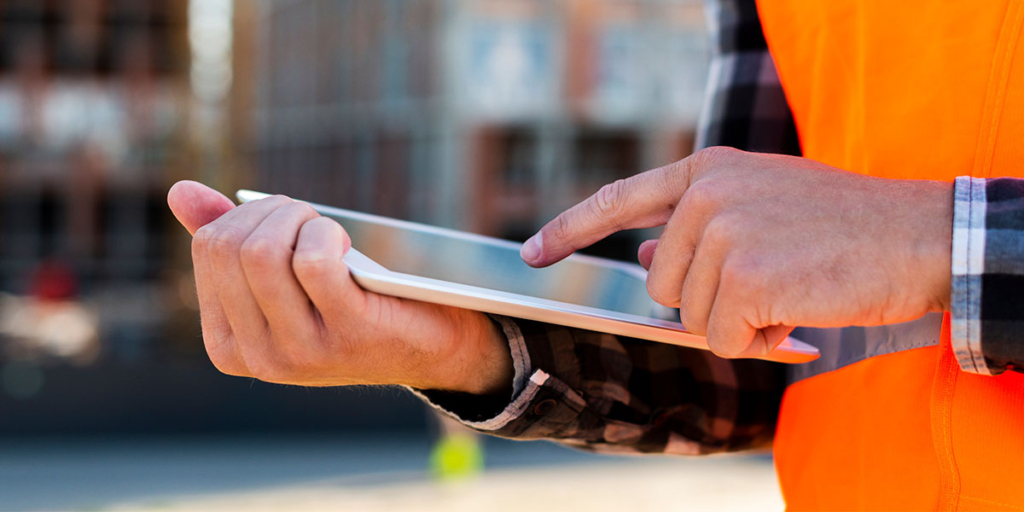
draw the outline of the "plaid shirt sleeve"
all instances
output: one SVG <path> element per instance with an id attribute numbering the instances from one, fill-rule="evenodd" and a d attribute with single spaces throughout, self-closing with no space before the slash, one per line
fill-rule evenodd
<path id="1" fill-rule="evenodd" d="M 412 390 L 434 406 L 480 432 L 516 439 L 551 439 L 577 448 L 606 453 L 660 453 L 690 455 L 756 448 L 771 443 L 784 381 L 783 365 L 755 360 L 725 360 L 705 351 L 496 316 L 509 340 L 516 374 L 511 396 L 482 397 L 458 393 Z"/>
<path id="2" fill-rule="evenodd" d="M 1008 369 L 1024 372 L 1024 255 L 1024 180 L 1008 178 L 986 179 L 960 177 L 955 181 L 954 192 L 955 197 L 952 264 L 951 343 L 961 368 L 965 371 L 988 375 L 998 374 Z"/>
<path id="3" fill-rule="evenodd" d="M 706 0 L 705 7 L 713 50 L 710 65 L 703 111 L 697 128 L 696 149 L 713 146 L 728 146 L 748 151 L 801 156 L 801 151 L 795 123 L 762 31 L 755 0 Z"/>
<path id="4" fill-rule="evenodd" d="M 771 443 L 785 379 L 781 365 L 754 360 L 724 360 L 709 352 L 520 320 L 495 317 L 509 339 L 516 377 L 504 394 L 487 397 L 437 391 L 412 390 L 432 405 L 480 432 L 517 439 L 552 439 L 571 446 L 600 452 L 698 454 L 754 448 Z M 724 145 L 751 151 L 800 155 L 795 125 L 762 33 L 755 0 L 708 0 L 707 8 L 713 51 L 704 110 L 698 128 L 697 147 Z"/>

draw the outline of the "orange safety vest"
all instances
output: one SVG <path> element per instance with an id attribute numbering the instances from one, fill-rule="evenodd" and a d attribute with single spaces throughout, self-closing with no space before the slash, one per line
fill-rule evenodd
<path id="1" fill-rule="evenodd" d="M 887 178 L 952 180 L 959 175 L 1024 177 L 1024 0 L 757 0 L 767 41 L 794 114 L 805 156 L 846 170 Z M 787 506 L 792 510 L 868 509 L 873 510 L 1024 510 L 1024 375 L 1012 371 L 993 377 L 961 372 L 950 348 L 947 317 L 939 345 L 878 356 L 791 384 L 783 400 L 775 443 L 776 465 Z"/>

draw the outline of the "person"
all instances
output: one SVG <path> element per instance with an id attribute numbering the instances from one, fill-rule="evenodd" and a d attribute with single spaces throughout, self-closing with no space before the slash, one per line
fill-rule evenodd
<path id="1" fill-rule="evenodd" d="M 225 373 L 299 385 L 400 384 L 478 431 L 518 439 L 547 439 L 602 452 L 701 454 L 773 446 L 783 494 L 789 509 L 1020 509 L 1024 504 L 1016 477 L 1024 446 L 1024 352 L 1020 276 L 1024 274 L 1024 180 L 1020 124 L 1024 116 L 1024 3 L 1008 0 L 964 3 L 767 0 L 719 0 L 708 3 L 715 45 L 707 105 L 698 139 L 701 150 L 681 161 L 604 187 L 542 228 L 522 249 L 530 265 L 548 265 L 618 230 L 665 225 L 664 235 L 638 248 L 653 299 L 679 309 L 683 325 L 707 338 L 713 353 L 381 296 L 362 290 L 349 278 L 341 258 L 351 243 L 339 225 L 282 196 L 238 206 L 208 188 L 187 181 L 169 191 L 170 207 L 191 233 L 205 345 L 213 363 Z M 823 356 L 812 364 L 786 366 L 745 358 L 764 354 L 791 333 L 818 346 Z"/>

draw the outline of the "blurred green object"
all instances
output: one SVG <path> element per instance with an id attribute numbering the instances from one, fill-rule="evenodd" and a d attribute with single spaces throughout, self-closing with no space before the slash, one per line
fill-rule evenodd
<path id="1" fill-rule="evenodd" d="M 436 479 L 449 481 L 469 478 L 482 472 L 484 459 L 483 449 L 476 436 L 457 434 L 455 435 L 445 435 L 437 442 L 432 450 L 429 461 L 430 469 Z"/>

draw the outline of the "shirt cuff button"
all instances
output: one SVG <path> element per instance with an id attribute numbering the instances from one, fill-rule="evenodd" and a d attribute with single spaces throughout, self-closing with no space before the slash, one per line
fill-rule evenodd
<path id="1" fill-rule="evenodd" d="M 554 410 L 557 404 L 555 399 L 548 398 L 541 401 L 534 406 L 533 411 L 536 415 L 542 416 L 547 414 Z"/>

